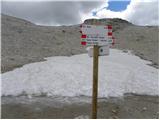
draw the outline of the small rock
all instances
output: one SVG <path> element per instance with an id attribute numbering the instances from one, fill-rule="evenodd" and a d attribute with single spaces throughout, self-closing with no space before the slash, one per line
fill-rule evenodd
<path id="1" fill-rule="evenodd" d="M 41 110 L 38 106 L 37 108 L 36 106 L 35 111 L 41 111 Z"/>
<path id="2" fill-rule="evenodd" d="M 74 118 L 75 119 L 89 119 L 89 116 L 85 115 L 81 115 Z"/>
<path id="3" fill-rule="evenodd" d="M 27 95 L 28 98 L 31 99 L 32 99 L 32 96 L 31 95 Z"/>
<path id="4" fill-rule="evenodd" d="M 118 119 L 118 116 L 113 116 L 113 119 Z"/>
<path id="5" fill-rule="evenodd" d="M 146 111 L 148 109 L 145 107 L 143 107 L 143 111 Z"/>
<path id="6" fill-rule="evenodd" d="M 118 112 L 116 110 L 112 109 L 112 113 L 116 114 Z"/>
<path id="7" fill-rule="evenodd" d="M 109 117 L 109 119 L 113 119 L 113 117 Z"/>

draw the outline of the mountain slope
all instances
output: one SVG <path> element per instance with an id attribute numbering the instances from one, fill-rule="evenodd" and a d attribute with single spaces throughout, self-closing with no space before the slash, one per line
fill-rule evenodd
<path id="1" fill-rule="evenodd" d="M 79 25 L 69 26 L 58 26 L 60 27 L 52 26 L 38 26 L 27 21 L 17 18 L 5 15 L 1 15 L 2 21 L 2 49 L 2 63 L 1 67 L 3 72 L 5 72 L 28 63 L 40 61 L 45 57 L 54 56 L 60 56 L 78 54 L 86 52 L 85 47 L 80 45 L 80 41 Z M 103 24 L 112 24 L 113 28 L 114 35 L 116 39 L 116 43 L 115 48 L 122 49 L 127 49 L 132 50 L 138 55 L 146 59 L 151 60 L 157 67 L 158 63 L 158 27 L 148 27 L 136 26 L 124 20 L 118 19 L 103 19 L 99 21 Z M 84 22 L 89 24 L 93 20 L 88 20 Z"/>

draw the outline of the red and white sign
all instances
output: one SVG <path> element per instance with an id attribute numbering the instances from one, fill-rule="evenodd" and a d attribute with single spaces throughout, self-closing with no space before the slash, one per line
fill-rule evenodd
<path id="1" fill-rule="evenodd" d="M 111 45 L 112 41 L 112 40 L 111 36 L 110 38 L 106 36 L 108 35 L 93 34 L 86 34 L 88 35 L 83 35 L 81 36 L 83 44 L 85 42 L 87 43 L 84 45 L 97 45 L 101 46 L 104 45 L 108 45 L 110 43 Z"/>
<path id="2" fill-rule="evenodd" d="M 98 25 L 99 26 L 95 25 L 90 25 L 82 24 L 81 27 L 81 31 L 80 31 L 82 35 L 81 36 L 82 41 L 81 44 L 84 45 L 100 45 L 98 46 L 108 45 L 112 39 L 112 26 L 110 25 L 104 26 L 100 25 L 102 26 Z"/>
<path id="3" fill-rule="evenodd" d="M 110 35 L 112 32 L 112 26 L 108 25 L 109 26 L 103 26 L 97 25 L 99 26 L 95 25 L 90 25 L 82 24 L 81 29 L 82 33 L 85 34 L 100 34 L 105 35 L 109 32 Z"/>

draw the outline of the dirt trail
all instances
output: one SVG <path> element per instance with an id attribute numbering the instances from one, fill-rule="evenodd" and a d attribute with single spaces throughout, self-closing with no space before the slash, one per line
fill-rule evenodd
<path id="1" fill-rule="evenodd" d="M 43 118 L 50 119 L 50 118 L 55 119 L 64 119 L 83 118 L 89 118 L 89 117 L 91 113 L 91 98 L 86 97 L 70 98 L 65 97 L 63 98 L 58 98 L 36 97 L 30 98 L 32 99 L 22 96 L 20 97 L 2 97 L 2 118 L 13 118 L 17 119 L 19 118 L 28 119 L 32 118 L 32 119 L 36 118 L 43 119 Z M 98 106 L 98 117 L 99 119 L 108 118 L 116 118 L 127 119 L 125 118 L 131 119 L 129 118 L 136 119 L 153 119 L 158 118 L 159 114 L 158 112 L 159 107 L 158 96 L 130 95 L 126 95 L 122 98 L 115 98 L 103 99 L 99 99 Z"/>

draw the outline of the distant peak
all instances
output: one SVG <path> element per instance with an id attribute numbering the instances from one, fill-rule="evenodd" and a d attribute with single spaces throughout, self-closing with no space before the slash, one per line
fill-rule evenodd
<path id="1" fill-rule="evenodd" d="M 101 19 L 87 19 L 83 22 L 87 24 L 93 24 L 94 22 L 97 23 L 104 25 L 107 24 L 114 24 L 112 25 L 117 24 L 124 24 L 133 25 L 131 23 L 127 21 L 120 18 L 105 18 Z"/>

